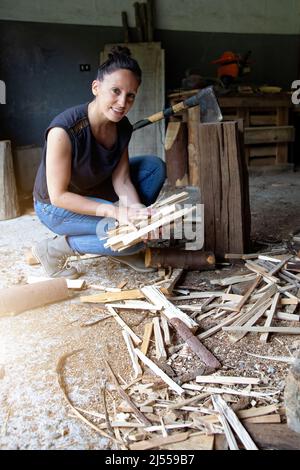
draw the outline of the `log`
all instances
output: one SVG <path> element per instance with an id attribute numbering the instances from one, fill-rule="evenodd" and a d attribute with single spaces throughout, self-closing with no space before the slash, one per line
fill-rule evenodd
<path id="1" fill-rule="evenodd" d="M 187 151 L 187 125 L 183 122 L 177 122 L 171 121 L 168 125 L 165 140 L 165 153 L 168 183 L 172 186 L 183 186 L 188 184 L 187 165 L 188 158 Z"/>
<path id="2" fill-rule="evenodd" d="M 24 311 L 43 306 L 52 303 L 68 299 L 69 297 L 69 293 L 66 280 L 61 278 L 48 281 L 1 289 L 0 292 L 0 316 L 11 315 L 15 315 Z"/>
<path id="3" fill-rule="evenodd" d="M 194 270 L 198 270 L 215 269 L 215 257 L 213 252 L 197 251 L 181 250 L 174 248 L 147 248 L 145 255 L 145 266 L 160 267 L 170 267 Z"/>
<path id="4" fill-rule="evenodd" d="M 20 212 L 17 191 L 15 177 L 14 172 L 12 155 L 11 148 L 11 143 L 8 139 L 4 141 L 0 141 L 0 220 L 6 220 L 14 218 L 19 216 Z"/>
<path id="5" fill-rule="evenodd" d="M 215 369 L 221 367 L 220 363 L 213 355 L 199 340 L 191 331 L 185 324 L 185 323 L 178 318 L 170 318 L 169 322 L 173 327 L 179 335 L 187 344 L 190 348 L 206 365 Z"/>

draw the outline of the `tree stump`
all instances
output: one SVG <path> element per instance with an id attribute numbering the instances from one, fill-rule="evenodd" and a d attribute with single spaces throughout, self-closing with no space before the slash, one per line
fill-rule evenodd
<path id="1" fill-rule="evenodd" d="M 9 219 L 14 218 L 20 215 L 17 191 L 14 172 L 12 155 L 11 150 L 11 143 L 8 139 L 4 141 L 0 141 L 0 220 L 5 220 Z"/>

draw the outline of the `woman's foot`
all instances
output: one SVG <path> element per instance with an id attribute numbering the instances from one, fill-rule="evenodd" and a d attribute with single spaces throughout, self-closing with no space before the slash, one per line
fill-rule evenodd
<path id="1" fill-rule="evenodd" d="M 116 257 L 112 256 L 109 257 L 112 261 L 120 264 L 124 264 L 138 272 L 145 273 L 153 272 L 157 270 L 157 268 L 150 267 L 146 267 L 145 264 L 145 252 L 141 252 L 131 255 L 120 256 Z"/>
<path id="2" fill-rule="evenodd" d="M 57 278 L 58 277 L 62 277 L 70 279 L 77 279 L 80 275 L 76 268 L 68 265 L 67 258 L 75 254 L 68 244 L 65 236 L 56 236 L 52 239 L 45 239 L 36 244 L 32 249 L 33 254 L 39 261 L 49 277 Z"/>

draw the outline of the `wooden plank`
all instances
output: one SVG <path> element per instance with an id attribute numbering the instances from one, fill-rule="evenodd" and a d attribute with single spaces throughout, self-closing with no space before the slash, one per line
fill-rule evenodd
<path id="1" fill-rule="evenodd" d="M 134 371 L 134 376 L 135 378 L 139 376 L 143 373 L 138 361 L 138 359 L 134 351 L 134 346 L 133 346 L 131 338 L 129 334 L 126 330 L 123 330 L 122 333 L 125 343 L 127 347 L 132 364 Z"/>
<path id="2" fill-rule="evenodd" d="M 267 315 L 267 318 L 265 322 L 264 326 L 267 327 L 271 326 L 272 320 L 275 314 L 278 304 L 280 297 L 280 293 L 276 292 L 272 301 L 271 307 Z M 267 342 L 269 334 L 267 333 L 263 333 L 260 337 L 260 341 L 264 342 L 265 343 Z"/>
<path id="3" fill-rule="evenodd" d="M 225 394 L 251 397 L 268 399 L 272 400 L 274 396 L 280 392 L 272 392 L 266 393 L 262 392 L 248 391 L 247 388 L 240 390 L 222 387 L 223 388 L 211 387 L 207 387 L 200 385 L 196 385 L 187 383 L 182 385 L 182 388 L 185 390 L 199 391 L 203 392 L 207 392 L 211 394 Z"/>
<path id="4" fill-rule="evenodd" d="M 81 296 L 80 299 L 82 302 L 97 303 L 105 303 L 119 301 L 119 300 L 140 299 L 144 298 L 144 294 L 139 290 L 141 289 L 133 289 L 129 290 L 125 290 L 120 292 L 105 292 L 100 294 L 85 296 Z"/>
<path id="5" fill-rule="evenodd" d="M 242 315 L 241 311 L 240 313 L 232 312 L 227 318 L 216 325 L 196 336 L 200 339 L 205 339 L 211 336 L 221 330 L 225 325 L 229 325 L 230 324 L 240 317 Z"/>
<path id="6" fill-rule="evenodd" d="M 250 297 L 253 292 L 262 280 L 262 276 L 260 275 L 258 275 L 251 286 L 247 291 L 234 310 L 238 312 L 239 312 L 244 305 Z"/>
<path id="7" fill-rule="evenodd" d="M 145 425 L 149 426 L 152 424 L 141 412 L 127 394 L 122 388 L 119 384 L 119 383 L 112 369 L 112 368 L 107 360 L 104 360 L 107 368 L 112 378 L 117 391 L 122 398 L 127 402 L 132 410 L 132 411 L 140 422 L 145 424 Z"/>
<path id="8" fill-rule="evenodd" d="M 240 419 L 262 416 L 267 415 L 271 413 L 277 412 L 278 408 L 278 406 L 273 404 L 273 405 L 262 406 L 258 407 L 254 407 L 249 409 L 241 410 L 237 411 L 237 414 Z"/>
<path id="9" fill-rule="evenodd" d="M 278 96 L 266 96 L 262 95 L 258 96 L 223 96 L 217 97 L 221 108 L 253 108 L 262 109 L 270 108 L 270 110 L 279 107 L 283 107 L 290 108 L 292 105 L 291 101 L 290 96 L 281 94 Z"/>
<path id="10" fill-rule="evenodd" d="M 167 175 L 168 183 L 173 186 L 182 186 L 188 184 L 188 179 L 187 168 L 188 162 L 187 147 L 187 127 L 186 123 L 181 122 L 171 122 L 169 121 L 165 138 L 165 151 Z"/>
<path id="11" fill-rule="evenodd" d="M 276 125 L 276 116 L 275 114 L 269 115 L 271 114 L 251 114 L 249 119 L 250 125 L 251 126 L 267 126 Z"/>
<path id="12" fill-rule="evenodd" d="M 295 128 L 292 126 L 273 126 L 267 127 L 261 127 L 250 128 L 252 127 L 245 128 L 245 145 L 261 144 L 276 143 L 282 143 L 293 142 L 295 139 Z M 279 159 L 280 163 L 286 163 L 285 159 Z"/>
<path id="13" fill-rule="evenodd" d="M 272 415 L 262 416 L 247 418 L 248 419 L 243 419 L 243 424 L 248 423 L 259 423 L 263 424 L 270 423 L 281 423 L 281 419 L 280 414 L 274 414 Z"/>
<path id="14" fill-rule="evenodd" d="M 263 277 L 267 279 L 273 283 L 278 283 L 279 281 L 277 278 L 269 274 L 264 268 L 250 260 L 247 260 L 245 267 L 246 267 L 251 271 L 255 272 L 255 273 L 263 275 Z"/>
<path id="15" fill-rule="evenodd" d="M 16 184 L 13 164 L 13 160 L 11 148 L 11 143 L 9 140 L 0 141 L 0 220 L 6 220 L 14 218 L 19 216 L 20 212 L 17 189 Z"/>
<path id="16" fill-rule="evenodd" d="M 152 323 L 148 323 L 145 325 L 143 339 L 142 344 L 140 349 L 143 354 L 146 355 L 148 350 L 151 337 L 153 329 L 153 323 L 151 322 Z"/>
<path id="17" fill-rule="evenodd" d="M 161 332 L 159 319 L 160 318 L 157 317 L 153 318 L 154 331 L 155 341 L 156 352 L 156 356 L 158 360 L 167 358 L 167 354 L 164 345 L 162 334 Z"/>
<path id="18" fill-rule="evenodd" d="M 123 329 L 130 335 L 133 340 L 135 344 L 139 344 L 143 342 L 142 341 L 131 329 L 118 314 L 110 305 L 105 305 L 108 310 Z"/>
<path id="19" fill-rule="evenodd" d="M 188 157 L 189 179 L 189 184 L 193 186 L 200 187 L 200 178 L 199 155 L 199 133 L 200 113 L 200 109 L 198 105 L 187 110 L 188 116 Z"/>
<path id="20" fill-rule="evenodd" d="M 196 378 L 196 382 L 199 383 L 203 383 L 224 384 L 245 384 L 250 385 L 248 384 L 256 385 L 260 383 L 260 379 L 252 377 L 232 376 L 205 375 L 203 376 L 197 376 Z"/>
<path id="21" fill-rule="evenodd" d="M 232 427 L 242 443 L 247 450 L 258 450 L 256 445 L 247 431 L 241 423 L 234 412 L 227 404 L 223 398 L 217 395 L 212 395 L 213 402 L 214 406 L 218 411 L 224 415 Z"/>
<path id="22" fill-rule="evenodd" d="M 192 319 L 186 314 L 176 307 L 170 302 L 166 298 L 160 291 L 157 287 L 151 286 L 146 286 L 141 289 L 146 298 L 160 309 L 164 309 L 163 312 L 167 318 L 179 318 L 193 331 L 197 329 L 199 325 Z"/>
<path id="23" fill-rule="evenodd" d="M 163 314 L 160 319 L 161 328 L 162 328 L 164 335 L 164 342 L 167 346 L 171 345 L 170 331 L 169 328 L 168 322 L 165 316 Z"/>
<path id="24" fill-rule="evenodd" d="M 234 435 L 228 423 L 225 415 L 217 399 L 217 395 L 212 395 L 211 399 L 215 410 L 218 411 L 218 418 L 220 422 L 221 423 L 226 437 L 230 450 L 239 450 L 239 448 Z"/>
<path id="25" fill-rule="evenodd" d="M 172 270 L 172 273 L 169 279 L 162 283 L 160 290 L 164 295 L 171 295 L 174 287 L 175 287 L 176 284 L 180 279 L 184 271 L 184 270 L 180 268 L 177 268 Z"/>
<path id="26" fill-rule="evenodd" d="M 227 277 L 222 279 L 210 280 L 210 284 L 215 285 L 227 286 L 229 285 L 236 284 L 242 282 L 250 281 L 255 280 L 257 276 L 254 274 L 248 274 L 246 275 L 233 276 Z"/>
<path id="27" fill-rule="evenodd" d="M 254 326 L 226 326 L 221 328 L 225 331 L 238 332 L 252 332 L 267 333 L 265 332 L 271 333 L 288 334 L 292 334 L 299 335 L 300 333 L 300 328 L 294 327 L 274 327 Z"/>
<path id="28" fill-rule="evenodd" d="M 269 144 L 269 145 L 250 146 L 248 150 L 249 150 L 249 156 L 251 160 L 251 158 L 268 157 L 274 157 L 276 154 L 276 145 Z"/>
<path id="29" fill-rule="evenodd" d="M 204 243 L 205 250 L 215 252 L 215 221 L 214 208 L 213 185 L 213 174 L 212 167 L 210 163 L 212 153 L 217 143 L 211 143 L 210 134 L 210 124 L 199 124 L 199 167 L 200 177 L 201 199 L 201 203 L 204 204 L 204 232 L 205 230 L 204 238 L 205 242 Z"/>
<path id="30" fill-rule="evenodd" d="M 137 355 L 144 364 L 146 365 L 157 375 L 173 390 L 180 395 L 184 394 L 184 390 L 177 384 L 166 374 L 152 361 L 146 356 L 138 349 L 136 347 L 135 351 Z"/>
<path id="31" fill-rule="evenodd" d="M 121 309 L 128 310 L 126 309 L 133 310 L 142 310 L 147 311 L 156 312 L 159 310 L 154 305 L 147 302 L 136 300 L 138 301 L 132 301 L 128 300 L 127 302 L 125 299 L 124 303 L 114 303 L 110 304 L 112 306 L 110 307 Z"/>
<path id="32" fill-rule="evenodd" d="M 274 157 L 272 156 L 264 158 L 260 157 L 258 158 L 252 157 L 249 161 L 249 166 L 252 167 L 257 166 L 264 167 L 268 167 L 274 165 L 275 165 L 276 159 L 274 155 Z"/>
<path id="33" fill-rule="evenodd" d="M 257 306 L 254 314 L 245 322 L 246 317 L 239 322 L 239 320 L 235 323 L 239 325 L 241 324 L 245 326 L 251 326 L 256 323 L 258 319 L 262 317 L 266 310 L 268 309 L 272 302 L 271 298 L 270 300 L 265 301 L 262 305 Z M 239 333 L 237 332 L 233 335 L 231 335 L 230 340 L 234 342 L 236 342 L 243 338 L 246 334 L 245 330 L 244 332 L 240 331 Z"/>

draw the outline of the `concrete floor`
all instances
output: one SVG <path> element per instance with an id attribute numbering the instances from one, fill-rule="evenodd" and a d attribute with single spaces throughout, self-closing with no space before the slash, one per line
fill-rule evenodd
<path id="1" fill-rule="evenodd" d="M 65 353 L 82 349 L 66 360 L 67 369 L 63 370 L 66 386 L 70 397 L 75 404 L 83 409 L 96 410 L 101 405 L 100 388 L 104 370 L 103 357 L 111 357 L 113 366 L 126 378 L 126 368 L 121 359 L 126 352 L 120 345 L 120 339 L 112 322 L 104 322 L 92 328 L 80 326 L 86 322 L 99 318 L 100 312 L 79 302 L 78 293 L 70 300 L 20 314 L 14 317 L 0 317 L 0 449 L 104 449 L 108 442 L 72 415 L 57 381 L 56 366 L 58 359 Z M 300 229 L 300 173 L 266 174 L 251 176 L 250 185 L 252 216 L 252 236 L 256 242 L 275 242 L 281 238 L 287 239 L 290 233 Z M 44 275 L 40 266 L 36 267 L 26 265 L 24 253 L 34 242 L 50 234 L 46 228 L 42 226 L 34 215 L 25 215 L 17 219 L 0 222 L 0 287 L 7 287 L 18 284 L 24 284 L 28 275 Z M 139 282 L 149 282 L 157 274 L 138 275 L 124 268 L 115 267 L 106 257 L 85 261 L 87 272 L 84 277 L 90 283 L 100 283 L 109 287 L 124 279 L 129 281 L 127 287 L 134 287 Z M 104 336 L 108 338 L 104 345 L 102 340 Z"/>

